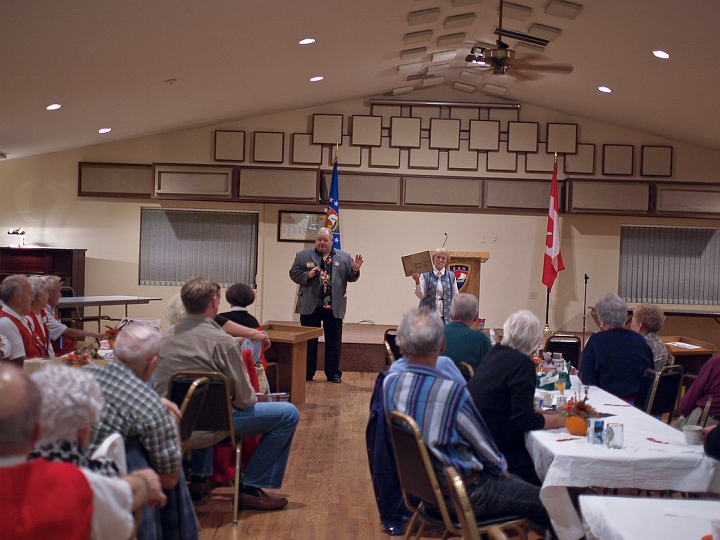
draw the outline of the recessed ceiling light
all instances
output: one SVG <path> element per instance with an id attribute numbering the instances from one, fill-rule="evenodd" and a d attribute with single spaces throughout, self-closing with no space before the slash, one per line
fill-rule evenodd
<path id="1" fill-rule="evenodd" d="M 60 106 L 62 105 L 55 103 L 50 105 L 49 105 L 45 108 L 48 110 L 56 110 L 62 107 Z"/>
<path id="2" fill-rule="evenodd" d="M 325 78 L 321 76 L 316 76 L 311 78 L 310 77 L 310 82 L 318 82 L 323 80 Z"/>
<path id="3" fill-rule="evenodd" d="M 604 86 L 600 86 L 599 85 L 598 90 L 605 93 L 611 93 L 611 89 L 608 87 Z"/>
<path id="4" fill-rule="evenodd" d="M 99 134 L 103 134 L 107 133 L 111 131 L 111 128 L 100 128 L 98 132 Z"/>
<path id="5" fill-rule="evenodd" d="M 301 45 L 306 45 L 314 43 L 316 40 L 313 38 L 305 38 L 297 42 Z"/>
<path id="6" fill-rule="evenodd" d="M 669 58 L 669 54 L 664 51 L 660 50 L 655 50 L 654 52 L 653 50 L 653 55 L 659 58 L 663 59 L 667 59 Z"/>

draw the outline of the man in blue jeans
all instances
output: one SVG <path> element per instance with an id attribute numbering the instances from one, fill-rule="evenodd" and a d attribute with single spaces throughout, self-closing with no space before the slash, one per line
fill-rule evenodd
<path id="1" fill-rule="evenodd" d="M 236 340 L 222 330 L 212 319 L 217 315 L 220 300 L 215 283 L 203 278 L 190 278 L 181 289 L 181 298 L 187 312 L 186 318 L 170 328 L 163 338 L 156 371 L 153 376 L 153 388 L 161 395 L 166 395 L 170 376 L 179 371 L 216 371 L 226 375 L 232 388 L 235 426 L 235 432 L 238 437 L 258 435 L 262 436 L 243 477 L 240 502 L 240 507 L 264 510 L 277 510 L 287 505 L 287 499 L 268 495 L 263 488 L 276 489 L 281 487 L 291 445 L 299 417 L 298 409 L 290 403 L 256 403 L 256 397 L 243 363 L 240 346 Z M 193 451 L 193 475 L 208 477 L 211 473 L 211 447 L 200 451 Z"/>

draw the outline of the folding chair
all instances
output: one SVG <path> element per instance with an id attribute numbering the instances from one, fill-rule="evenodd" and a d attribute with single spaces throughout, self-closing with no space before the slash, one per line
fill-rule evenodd
<path id="1" fill-rule="evenodd" d="M 189 440 L 194 430 L 201 412 L 210 384 L 210 379 L 207 377 L 202 377 L 194 380 L 187 386 L 190 379 L 184 380 L 174 380 L 169 387 L 169 394 L 168 399 L 178 404 L 182 416 L 179 425 L 180 438 L 182 447 L 182 454 L 186 453 Z M 182 391 L 188 386 L 183 398 Z"/>
<path id="2" fill-rule="evenodd" d="M 575 368 L 579 368 L 579 364 L 581 349 L 581 340 L 579 337 L 572 335 L 553 335 L 546 340 L 544 352 L 559 352 L 563 354 L 563 359 L 572 364 Z"/>
<path id="3" fill-rule="evenodd" d="M 698 424 L 700 427 L 705 428 L 709 415 L 710 409 L 712 402 L 712 398 L 709 397 L 703 409 L 703 411 Z"/>
<path id="4" fill-rule="evenodd" d="M 467 382 L 468 381 L 474 376 L 474 371 L 473 367 L 469 364 L 465 362 L 461 362 L 459 366 L 459 370 Z"/>
<path id="5" fill-rule="evenodd" d="M 445 535 L 463 536 L 462 523 L 451 518 L 449 510 L 444 500 L 429 454 L 416 423 L 412 417 L 392 410 L 389 414 L 389 426 L 403 495 L 406 506 L 414 513 L 406 526 L 405 540 L 411 537 L 414 526 L 419 520 L 420 524 L 415 539 L 421 538 L 427 522 L 445 528 Z M 518 532 L 521 539 L 527 539 L 525 531 L 526 520 L 518 516 L 503 516 L 474 523 L 478 534 L 488 534 L 491 527 L 497 526 L 501 529 L 509 528 Z"/>
<path id="6" fill-rule="evenodd" d="M 397 328 L 390 328 L 385 331 L 383 340 L 386 350 L 386 356 L 389 364 L 391 364 L 398 359 L 402 357 L 402 354 L 398 345 L 397 344 Z"/>
<path id="7" fill-rule="evenodd" d="M 170 378 L 168 390 L 168 398 L 180 406 L 187 398 L 192 386 L 197 383 L 191 395 L 191 400 L 188 404 L 188 410 L 195 394 L 200 395 L 204 398 L 197 411 L 193 431 L 224 432 L 229 432 L 230 444 L 235 448 L 236 456 L 233 512 L 233 526 L 237 527 L 238 517 L 239 491 L 241 476 L 241 439 L 236 438 L 234 428 L 231 388 L 229 381 L 224 375 L 218 372 L 179 371 Z M 206 385 L 206 390 L 202 391 L 197 388 Z"/>
<path id="8" fill-rule="evenodd" d="M 653 416 L 658 416 L 668 413 L 668 423 L 672 422 L 679 398 L 683 375 L 683 369 L 681 365 L 664 366 L 659 372 L 652 369 L 647 369 L 642 380 L 634 403 L 635 407 Z"/>

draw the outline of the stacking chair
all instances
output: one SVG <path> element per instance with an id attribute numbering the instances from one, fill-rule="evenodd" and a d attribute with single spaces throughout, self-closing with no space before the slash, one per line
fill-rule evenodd
<path id="1" fill-rule="evenodd" d="M 703 428 L 705 428 L 709 415 L 710 409 L 712 402 L 712 398 L 708 398 L 708 399 L 703 409 L 703 411 L 699 421 L 699 426 Z"/>
<path id="2" fill-rule="evenodd" d="M 180 406 L 187 398 L 189 392 L 194 384 L 198 383 L 195 387 L 187 408 L 190 409 L 193 395 L 198 394 L 204 397 L 197 413 L 192 431 L 229 432 L 230 444 L 235 448 L 236 454 L 233 514 L 233 526 L 237 527 L 238 517 L 239 491 L 241 476 L 241 439 L 236 438 L 234 428 L 231 388 L 229 381 L 224 375 L 218 372 L 205 372 L 181 371 L 174 374 L 169 381 L 168 398 Z M 208 385 L 205 391 L 200 390 L 204 385 Z M 191 407 L 197 406 L 196 402 Z M 201 380 L 206 379 L 207 383 Z"/>
<path id="3" fill-rule="evenodd" d="M 207 377 L 202 377 L 194 380 L 190 379 L 176 379 L 169 388 L 169 394 L 168 399 L 178 404 L 182 416 L 179 425 L 180 437 L 183 455 L 187 450 L 188 442 L 194 430 L 201 412 L 210 384 L 210 379 Z M 185 394 L 183 398 L 182 393 L 185 389 Z"/>
<path id="4" fill-rule="evenodd" d="M 660 371 L 647 368 L 642 380 L 634 403 L 636 407 L 653 416 L 658 416 L 668 413 L 668 423 L 672 422 L 674 413 L 676 409 L 683 378 L 683 369 L 681 365 L 664 366 Z"/>
<path id="5" fill-rule="evenodd" d="M 402 357 L 402 354 L 398 345 L 397 344 L 397 328 L 390 328 L 385 331 L 383 341 L 386 351 L 386 355 L 388 363 L 391 364 L 398 359 Z"/>
<path id="6" fill-rule="evenodd" d="M 561 352 L 564 360 L 571 363 L 574 368 L 579 368 L 579 364 L 581 349 L 581 340 L 579 337 L 572 335 L 553 335 L 546 340 L 544 352 Z"/>
<path id="7" fill-rule="evenodd" d="M 474 371 L 473 367 L 469 364 L 465 362 L 461 362 L 459 366 L 459 370 L 467 382 L 468 381 L 474 376 Z"/>
<path id="8" fill-rule="evenodd" d="M 421 538 L 427 522 L 445 528 L 445 535 L 464 536 L 462 523 L 451 518 L 450 511 L 445 503 L 429 454 L 416 423 L 412 417 L 393 410 L 389 415 L 390 433 L 405 503 L 413 514 L 406 526 L 405 540 L 411 538 L 415 526 L 419 521 L 419 528 L 415 536 L 416 540 Z M 519 516 L 506 516 L 476 522 L 473 516 L 475 530 L 480 534 L 488 534 L 491 527 L 496 526 L 502 529 L 508 528 L 517 531 L 521 539 L 526 539 L 525 527 L 526 521 Z M 462 512 L 462 507 L 458 507 L 457 513 Z"/>

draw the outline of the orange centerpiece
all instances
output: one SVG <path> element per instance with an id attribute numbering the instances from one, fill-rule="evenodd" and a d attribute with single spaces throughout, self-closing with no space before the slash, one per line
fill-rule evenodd
<path id="1" fill-rule="evenodd" d="M 567 431 L 572 435 L 581 436 L 587 434 L 588 423 L 588 419 L 597 417 L 597 413 L 595 409 L 589 405 L 585 398 L 581 401 L 574 401 L 572 398 L 567 404 L 560 407 L 560 414 L 565 417 Z"/>

